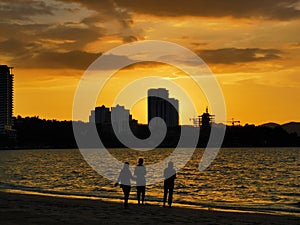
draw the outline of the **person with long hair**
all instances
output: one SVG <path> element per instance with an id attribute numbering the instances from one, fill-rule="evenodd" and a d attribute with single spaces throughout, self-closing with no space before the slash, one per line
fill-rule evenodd
<path id="1" fill-rule="evenodd" d="M 122 189 L 124 194 L 124 208 L 128 208 L 128 203 L 131 187 L 131 179 L 134 179 L 131 172 L 129 168 L 129 163 L 127 162 L 125 162 L 123 168 L 120 173 L 116 183 L 115 182 L 115 186 L 118 186 L 119 182 Z"/>

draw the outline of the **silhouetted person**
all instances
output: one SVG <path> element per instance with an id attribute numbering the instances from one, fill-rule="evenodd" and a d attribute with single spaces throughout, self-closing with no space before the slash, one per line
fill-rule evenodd
<path id="1" fill-rule="evenodd" d="M 129 169 L 129 163 L 127 162 L 125 162 L 123 168 L 120 173 L 117 181 L 115 184 L 116 187 L 120 182 L 120 187 L 122 188 L 124 195 L 124 208 L 128 208 L 128 201 L 131 188 L 131 179 L 133 179 L 133 177 L 131 172 Z"/>
<path id="2" fill-rule="evenodd" d="M 138 163 L 136 167 L 134 173 L 135 178 L 136 177 L 137 195 L 138 204 L 140 204 L 140 198 L 142 194 L 142 204 L 144 204 L 146 184 L 146 178 L 145 180 L 146 171 L 145 166 L 143 164 L 144 161 L 143 158 L 139 158 Z"/>
<path id="3" fill-rule="evenodd" d="M 172 206 L 173 196 L 174 185 L 174 181 L 176 178 L 176 172 L 174 168 L 173 167 L 173 162 L 170 161 L 167 168 L 165 168 L 164 173 L 164 192 L 163 205 L 165 208 L 166 201 L 168 196 L 168 204 L 170 208 Z"/>

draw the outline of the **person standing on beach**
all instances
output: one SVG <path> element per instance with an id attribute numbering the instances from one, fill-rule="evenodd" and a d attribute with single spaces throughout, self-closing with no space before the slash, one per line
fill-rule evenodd
<path id="1" fill-rule="evenodd" d="M 125 162 L 123 168 L 120 173 L 116 183 L 115 182 L 115 186 L 118 186 L 119 182 L 122 189 L 124 194 L 124 208 L 128 208 L 128 201 L 131 188 L 131 179 L 134 179 L 131 172 L 129 168 L 129 163 L 127 162 Z"/>
<path id="2" fill-rule="evenodd" d="M 143 166 L 144 160 L 143 158 L 139 158 L 137 166 L 135 167 L 134 176 L 136 177 L 137 195 L 138 205 L 140 205 L 140 199 L 142 194 L 142 204 L 144 204 L 145 195 L 146 183 L 145 174 L 146 176 L 146 170 L 144 164 Z"/>
<path id="3" fill-rule="evenodd" d="M 168 164 L 168 166 L 164 171 L 164 194 L 163 203 L 163 207 L 165 207 L 166 201 L 168 196 L 168 204 L 170 208 L 172 205 L 173 197 L 174 185 L 174 181 L 176 178 L 176 171 L 175 171 L 173 162 L 170 161 Z"/>

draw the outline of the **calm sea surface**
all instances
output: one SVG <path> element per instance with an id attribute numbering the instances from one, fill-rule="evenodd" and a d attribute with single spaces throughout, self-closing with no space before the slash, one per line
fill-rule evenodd
<path id="1" fill-rule="evenodd" d="M 235 210 L 292 214 L 300 217 L 300 148 L 253 148 L 231 149 L 222 149 L 209 168 L 202 173 L 197 169 L 204 149 L 197 149 L 187 165 L 177 173 L 174 202 L 180 204 L 199 207 L 226 210 Z M 33 193 L 52 194 L 72 196 L 98 197 L 112 199 L 122 199 L 121 189 L 113 186 L 114 182 L 103 178 L 87 164 L 78 150 L 14 150 L 12 151 L 0 151 L 0 190 L 7 191 L 23 192 L 28 194 Z M 145 165 L 159 162 L 171 153 L 173 149 L 160 149 L 144 152 L 120 149 L 111 149 L 110 151 L 116 158 L 135 164 L 138 157 L 145 157 Z M 146 199 L 149 203 L 161 202 L 163 191 L 163 182 L 153 185 L 147 186 Z M 135 190 L 133 186 L 130 198 L 135 200 Z"/>

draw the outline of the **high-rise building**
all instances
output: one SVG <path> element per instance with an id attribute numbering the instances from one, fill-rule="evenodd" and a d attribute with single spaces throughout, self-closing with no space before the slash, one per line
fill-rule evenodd
<path id="1" fill-rule="evenodd" d="M 93 122 L 97 124 L 106 125 L 111 123 L 111 114 L 110 109 L 103 105 L 100 107 L 96 107 L 93 116 L 93 111 L 91 116 L 94 117 L 93 120 L 94 118 Z"/>
<path id="2" fill-rule="evenodd" d="M 175 127 L 179 125 L 179 105 L 178 100 L 173 98 L 169 98 L 169 92 L 167 89 L 161 88 L 157 88 L 159 89 L 149 89 L 148 92 L 148 125 L 151 120 L 151 119 L 155 117 L 159 117 L 163 119 L 168 127 Z"/>
<path id="3" fill-rule="evenodd" d="M 2 133 L 6 131 L 12 130 L 12 125 L 13 125 L 12 121 L 13 109 L 13 76 L 12 71 L 13 67 L 9 67 L 6 65 L 0 65 L 0 133 Z"/>
<path id="4" fill-rule="evenodd" d="M 112 124 L 114 125 L 117 132 L 120 132 L 127 131 L 126 129 L 129 125 L 129 121 L 131 118 L 129 110 L 125 109 L 125 107 L 124 106 L 116 105 L 116 106 L 111 108 L 111 115 L 112 113 L 111 120 Z"/>
<path id="5" fill-rule="evenodd" d="M 179 107 L 179 103 L 177 99 L 173 98 L 169 98 L 168 101 L 170 101 L 166 103 L 167 105 L 167 115 L 166 120 L 167 118 L 167 124 L 169 124 L 169 127 L 175 127 L 179 125 Z"/>
<path id="6" fill-rule="evenodd" d="M 97 125 L 108 126 L 108 127 L 113 125 L 115 129 L 115 131 L 120 132 L 128 131 L 128 124 L 129 122 L 129 127 L 133 129 L 137 127 L 138 123 L 138 121 L 132 118 L 132 115 L 131 115 L 129 110 L 124 107 L 118 104 L 114 107 L 111 107 L 111 109 L 103 105 L 100 107 L 96 107 L 94 111 L 92 109 L 91 114 L 89 117 L 89 122 L 97 124 Z"/>

